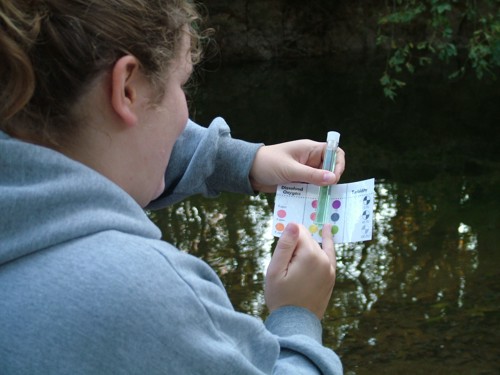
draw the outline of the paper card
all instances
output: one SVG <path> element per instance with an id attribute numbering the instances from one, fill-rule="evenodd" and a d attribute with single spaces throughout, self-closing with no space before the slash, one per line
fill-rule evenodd
<path id="1" fill-rule="evenodd" d="M 372 239 L 374 191 L 374 179 L 367 180 L 331 186 L 330 201 L 328 216 L 331 224 L 335 243 L 341 243 L 367 241 Z M 321 234 L 322 225 L 314 224 L 318 202 L 319 186 L 299 182 L 294 184 L 280 185 L 277 190 L 273 217 L 273 236 L 280 237 L 288 222 L 296 222 L 304 225 L 318 242 L 322 241 Z"/>

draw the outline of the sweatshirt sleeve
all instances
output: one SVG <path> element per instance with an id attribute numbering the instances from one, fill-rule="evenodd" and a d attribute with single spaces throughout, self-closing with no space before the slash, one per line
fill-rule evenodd
<path id="1" fill-rule="evenodd" d="M 277 337 L 280 347 L 280 353 L 273 372 L 275 374 L 324 374 L 339 375 L 343 373 L 341 361 L 334 351 L 322 346 L 322 329 L 321 324 L 317 317 L 309 311 L 303 308 L 292 306 L 286 306 L 272 312 L 265 322 L 266 328 Z"/>
<path id="2" fill-rule="evenodd" d="M 253 193 L 249 178 L 249 174 L 256 152 L 263 144 L 251 143 L 231 138 L 229 125 L 221 118 L 215 118 L 208 128 L 203 127 L 189 120 L 186 128 L 175 143 L 165 176 L 165 191 L 160 197 L 150 204 L 148 208 L 154 209 L 178 202 L 191 195 L 200 194 L 209 197 L 213 197 L 224 191 L 249 194 Z"/>
<path id="3" fill-rule="evenodd" d="M 183 339 L 174 344 L 179 348 L 185 343 L 185 351 L 196 353 L 195 357 L 199 359 L 205 374 L 250 374 L 299 375 L 303 374 L 342 375 L 342 366 L 335 352 L 323 346 L 321 341 L 322 329 L 320 322 L 315 315 L 308 310 L 300 307 L 288 306 L 273 311 L 264 324 L 260 319 L 235 311 L 219 278 L 205 263 L 183 253 L 167 258 L 178 277 L 168 282 L 178 291 L 175 299 L 180 306 L 189 306 L 188 310 L 183 309 L 181 313 L 167 316 L 174 327 L 181 327 Z M 190 368 L 184 368 L 178 373 L 201 373 Z M 211 361 L 217 363 L 217 368 L 213 372 L 209 370 Z M 185 319 L 197 323 L 186 326 Z M 172 337 L 180 335 L 171 334 Z M 206 360 L 201 359 L 206 356 Z"/>

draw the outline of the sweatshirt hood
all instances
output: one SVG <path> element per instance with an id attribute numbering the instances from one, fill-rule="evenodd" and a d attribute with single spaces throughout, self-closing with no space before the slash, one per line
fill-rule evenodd
<path id="1" fill-rule="evenodd" d="M 141 207 L 125 191 L 108 179 L 84 165 L 71 159 L 56 151 L 15 139 L 0 131 L 0 265 L 16 259 L 71 240 L 109 230 L 119 231 L 152 239 L 159 239 L 161 235 L 160 231 L 149 219 Z"/>

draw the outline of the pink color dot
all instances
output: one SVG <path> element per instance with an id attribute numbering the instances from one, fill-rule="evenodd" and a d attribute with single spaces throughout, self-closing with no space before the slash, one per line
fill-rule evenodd
<path id="1" fill-rule="evenodd" d="M 284 210 L 280 210 L 277 212 L 277 216 L 280 218 L 282 218 L 286 217 L 286 211 Z"/>
<path id="2" fill-rule="evenodd" d="M 313 200 L 315 201 L 312 201 L 312 207 L 316 209 L 318 205 L 318 201 L 317 200 Z"/>
<path id="3" fill-rule="evenodd" d="M 314 211 L 310 216 L 310 217 L 313 222 L 316 218 L 316 214 Z"/>

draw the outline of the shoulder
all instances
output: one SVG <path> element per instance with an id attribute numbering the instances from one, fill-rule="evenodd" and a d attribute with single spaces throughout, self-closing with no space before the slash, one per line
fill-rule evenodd
<path id="1" fill-rule="evenodd" d="M 33 363 L 48 363 L 52 361 L 70 366 L 90 365 L 101 370 L 109 366 L 119 373 L 120 368 L 136 369 L 139 374 L 146 369 L 151 370 L 168 362 L 190 363 L 186 357 L 196 347 L 195 342 L 209 341 L 219 336 L 218 322 L 225 313 L 234 314 L 221 283 L 208 265 L 162 241 L 149 240 L 121 233 L 104 232 L 42 251 L 35 256 L 28 257 L 0 277 L 3 289 L 0 293 L 0 325 L 9 327 L 0 340 L 0 353 L 8 347 L 12 358 L 32 358 Z M 207 304 L 207 299 L 221 311 L 215 314 Z"/>

